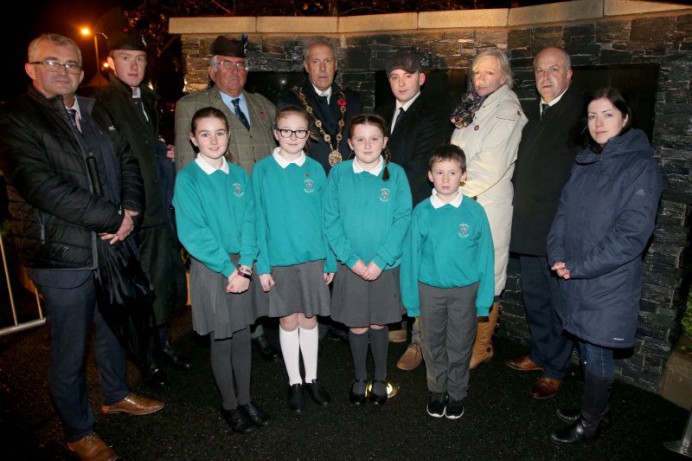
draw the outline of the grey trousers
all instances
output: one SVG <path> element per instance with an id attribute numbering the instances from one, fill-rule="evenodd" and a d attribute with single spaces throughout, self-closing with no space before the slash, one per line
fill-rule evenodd
<path id="1" fill-rule="evenodd" d="M 469 380 L 469 364 L 472 353 L 472 348 L 476 333 L 477 315 L 475 304 L 478 283 L 463 288 L 438 288 L 419 283 L 421 345 L 427 372 L 427 386 L 429 391 L 435 393 L 447 393 L 450 400 L 463 400 L 467 395 Z"/>

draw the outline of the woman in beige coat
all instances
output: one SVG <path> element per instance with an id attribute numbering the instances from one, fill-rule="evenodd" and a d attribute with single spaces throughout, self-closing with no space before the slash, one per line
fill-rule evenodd
<path id="1" fill-rule="evenodd" d="M 523 127 L 528 121 L 523 112 L 516 94 L 512 91 L 513 83 L 512 72 L 507 56 L 497 48 L 480 52 L 472 62 L 471 73 L 472 89 L 462 97 L 462 102 L 452 114 L 451 120 L 456 127 L 451 138 L 451 143 L 461 147 L 466 155 L 468 179 L 461 186 L 464 194 L 477 200 L 483 207 L 489 220 L 494 246 L 495 300 L 488 319 L 480 318 L 470 366 L 472 370 L 482 362 L 490 360 L 493 354 L 492 335 L 500 310 L 499 298 L 505 286 L 512 218 L 513 186 L 511 182 Z"/>

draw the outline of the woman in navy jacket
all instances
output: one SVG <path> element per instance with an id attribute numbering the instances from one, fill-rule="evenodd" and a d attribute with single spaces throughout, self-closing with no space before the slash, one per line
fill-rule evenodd
<path id="1" fill-rule="evenodd" d="M 583 402 L 580 410 L 557 410 L 558 417 L 571 425 L 551 435 L 555 442 L 572 443 L 590 439 L 597 435 L 599 426 L 608 424 L 608 404 L 614 380 L 614 349 L 632 348 L 637 326 L 642 280 L 643 255 L 653 232 L 662 185 L 661 174 L 646 135 L 640 130 L 631 128 L 632 118 L 631 109 L 617 89 L 607 88 L 597 91 L 587 107 L 590 145 L 577 156 L 569 179 L 562 191 L 557 213 L 549 234 L 547 244 L 548 259 L 552 269 L 562 280 L 564 303 L 558 310 L 564 329 L 578 340 L 585 379 Z"/>

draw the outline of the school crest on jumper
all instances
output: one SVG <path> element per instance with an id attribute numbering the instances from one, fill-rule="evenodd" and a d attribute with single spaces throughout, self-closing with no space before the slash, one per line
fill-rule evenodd
<path id="1" fill-rule="evenodd" d="M 389 201 L 390 197 L 391 194 L 389 189 L 388 188 L 384 188 L 380 190 L 380 201 L 385 202 L 385 203 Z"/>
<path id="2" fill-rule="evenodd" d="M 244 191 L 243 191 L 241 186 L 239 183 L 235 183 L 231 186 L 233 187 L 233 192 L 236 197 L 241 197 L 244 195 Z"/>
<path id="3" fill-rule="evenodd" d="M 313 193 L 315 189 L 314 188 L 314 183 L 312 179 L 309 178 L 304 180 L 304 192 L 309 193 Z"/>
<path id="4" fill-rule="evenodd" d="M 465 238 L 468 237 L 469 225 L 465 223 L 463 223 L 459 225 L 459 230 L 458 234 L 461 238 Z"/>

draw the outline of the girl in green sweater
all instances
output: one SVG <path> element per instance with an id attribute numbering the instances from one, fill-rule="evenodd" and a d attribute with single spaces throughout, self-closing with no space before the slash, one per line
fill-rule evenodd
<path id="1" fill-rule="evenodd" d="M 288 407 L 297 414 L 304 410 L 304 390 L 319 406 L 327 406 L 331 400 L 329 395 L 317 378 L 318 340 L 317 315 L 328 316 L 330 297 L 328 286 L 331 282 L 336 268 L 334 258 L 324 239 L 322 219 L 322 205 L 326 176 L 322 165 L 306 155 L 304 149 L 309 137 L 308 117 L 304 109 L 294 106 L 285 106 L 277 110 L 274 133 L 279 145 L 271 155 L 257 162 L 252 173 L 253 192 L 256 200 L 258 257 L 257 269 L 262 287 L 269 295 L 269 317 L 279 317 L 279 339 L 289 381 Z M 301 377 L 300 364 L 302 354 L 305 376 Z"/>
<path id="2" fill-rule="evenodd" d="M 174 202 L 179 239 L 191 256 L 190 282 L 193 328 L 201 335 L 210 335 L 210 345 L 212 372 L 222 397 L 222 415 L 234 431 L 244 434 L 267 424 L 268 416 L 250 400 L 251 342 L 249 327 L 259 315 L 267 315 L 256 307 L 266 305 L 257 301 L 257 296 L 264 296 L 261 290 L 249 290 L 253 261 L 257 253 L 255 238 L 254 205 L 248 176 L 244 169 L 225 160 L 229 139 L 228 123 L 224 113 L 210 106 L 197 111 L 192 118 L 190 139 L 199 150 L 197 158 L 178 173 L 175 184 Z"/>
<path id="3" fill-rule="evenodd" d="M 386 122 L 379 116 L 372 114 L 361 114 L 352 118 L 349 144 L 355 154 L 355 158 L 335 165 L 330 172 L 325 204 L 325 230 L 330 245 L 340 263 L 335 279 L 331 306 L 333 319 L 349 326 L 349 341 L 355 369 L 355 380 L 351 387 L 350 402 L 358 407 L 366 401 L 368 348 L 372 353 L 375 367 L 369 399 L 374 405 L 383 405 L 387 400 L 386 370 L 388 347 L 388 323 L 400 322 L 404 311 L 399 292 L 399 267 L 403 242 L 410 223 L 412 203 L 410 188 L 405 171 L 398 165 L 390 163 L 390 154 L 386 147 Z"/>

